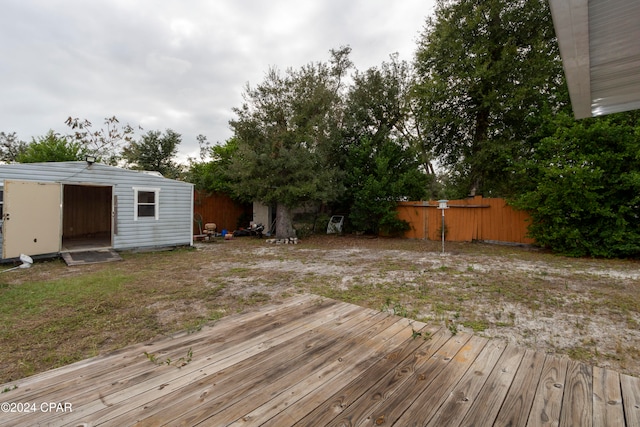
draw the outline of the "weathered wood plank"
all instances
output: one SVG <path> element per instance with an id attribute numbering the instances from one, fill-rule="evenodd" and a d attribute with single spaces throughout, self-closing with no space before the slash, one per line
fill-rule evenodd
<path id="1" fill-rule="evenodd" d="M 72 381 L 63 382 L 51 387 L 43 385 L 44 389 L 36 389 L 38 397 L 28 396 L 23 398 L 32 400 L 55 401 L 62 399 L 74 403 L 75 411 L 61 416 L 54 414 L 38 414 L 44 420 L 53 417 L 62 421 L 70 421 L 79 419 L 87 413 L 93 413 L 101 409 L 113 412 L 113 406 L 128 400 L 138 389 L 140 384 L 150 390 L 156 390 L 176 379 L 187 375 L 194 371 L 197 377 L 203 375 L 199 372 L 207 366 L 234 356 L 249 343 L 258 344 L 267 337 L 270 332 L 282 335 L 283 329 L 300 327 L 307 323 L 308 315 L 313 313 L 329 315 L 325 321 L 345 309 L 343 306 L 327 303 L 314 304 L 282 310 L 283 317 L 268 317 L 271 323 L 263 325 L 263 334 L 253 337 L 250 330 L 245 330 L 241 322 L 237 325 L 240 329 L 226 329 L 227 333 L 231 331 L 236 332 L 234 336 L 214 335 L 221 338 L 209 338 L 204 341 L 209 345 L 212 356 L 208 358 L 198 358 L 196 352 L 196 360 L 178 372 L 174 366 L 156 366 L 143 355 L 138 346 L 134 346 L 137 362 L 134 370 L 132 366 L 123 366 L 120 370 L 114 369 L 110 371 L 101 370 L 97 377 L 92 370 L 96 365 L 87 365 L 84 370 L 74 366 L 72 371 L 77 377 Z M 162 351 L 162 344 L 173 347 L 175 342 L 170 339 L 157 343 L 155 349 Z M 212 330 L 197 334 L 206 338 Z M 34 417 L 28 417 L 25 422 L 29 424 Z M 292 335 L 284 334 L 285 339 L 290 339 Z M 288 322 L 287 326 L 283 328 L 282 322 Z M 67 377 L 65 372 L 61 369 L 62 376 Z M 63 385 L 71 388 L 61 388 Z M 305 333 L 304 329 L 298 333 Z M 213 329 L 217 335 L 218 330 Z M 34 387 L 35 382 L 29 386 Z M 249 318 L 253 317 L 250 313 Z"/>
<path id="2" fill-rule="evenodd" d="M 178 344 L 180 339 L 191 339 L 193 335 L 186 331 L 182 331 L 167 337 L 162 338 L 156 341 L 147 341 L 143 343 L 139 343 L 117 350 L 57 368 L 32 376 L 7 383 L 2 385 L 11 388 L 16 385 L 21 392 L 36 389 L 40 390 L 48 386 L 46 381 L 52 378 L 56 384 L 65 379 L 77 377 L 76 370 L 83 370 L 94 366 L 95 372 L 106 371 L 111 371 L 115 365 L 109 365 L 109 362 L 119 363 L 119 359 L 129 354 L 137 354 L 147 351 L 151 352 L 156 350 L 154 346 L 165 346 L 168 340 Z M 323 298 L 309 294 L 304 294 L 289 298 L 281 304 L 264 306 L 244 313 L 240 313 L 228 316 L 210 326 L 203 327 L 203 329 L 214 328 L 216 332 L 222 332 L 226 328 L 231 328 L 236 326 L 240 323 L 250 322 L 255 318 L 274 313 L 281 313 L 287 310 L 301 310 L 305 306 L 317 303 Z M 327 304 L 331 301 L 327 299 Z M 338 303 L 334 300 L 333 304 Z"/>
<path id="3" fill-rule="evenodd" d="M 451 391 L 449 395 L 431 419 L 425 425 L 430 426 L 459 425 L 473 405 L 477 402 L 477 398 L 486 382 L 504 351 L 506 346 L 503 342 L 497 341 L 492 341 L 487 344 L 458 383 Z"/>
<path id="4" fill-rule="evenodd" d="M 560 427 L 588 427 L 592 426 L 593 416 L 593 390 L 592 386 L 593 374 L 591 367 L 582 363 L 574 361 L 570 361 L 568 365 L 567 376 L 564 392 L 560 422 Z"/>
<path id="5" fill-rule="evenodd" d="M 429 350 L 410 364 L 402 365 L 409 370 L 409 375 L 401 375 L 398 381 L 394 381 L 388 377 L 384 377 L 381 383 L 377 378 L 373 378 L 362 395 L 350 405 L 337 417 L 328 424 L 332 426 L 351 425 L 358 425 L 378 421 L 390 422 L 391 418 L 387 414 L 395 410 L 400 412 L 400 407 L 407 408 L 424 387 L 433 380 L 442 367 L 448 364 L 459 351 L 469 340 L 471 336 L 467 334 L 462 334 L 455 336 L 449 336 L 445 343 L 434 351 Z M 382 414 L 378 419 L 372 418 L 375 410 Z"/>
<path id="6" fill-rule="evenodd" d="M 435 413 L 443 403 L 465 373 L 484 349 L 487 343 L 486 339 L 473 336 L 455 355 L 449 364 L 447 364 L 429 385 L 421 391 L 417 398 L 408 408 L 405 412 L 400 415 L 393 411 L 389 411 L 385 418 L 402 426 L 419 425 L 425 424 Z M 375 412 L 373 419 L 378 420 L 384 413 Z"/>
<path id="7" fill-rule="evenodd" d="M 547 425 L 640 426 L 640 379 L 529 350 L 525 351 L 494 341 L 462 334 L 451 337 L 448 331 L 365 308 L 309 295 L 304 295 L 250 312 L 226 317 L 194 334 L 180 333 L 151 342 L 142 343 L 2 386 L 19 388 L 2 395 L 2 401 L 72 402 L 73 413 L 49 413 L 12 414 L 0 413 L 0 424 L 16 426 L 47 425 L 176 425 L 261 425 L 269 427 L 288 425 L 305 426 L 330 425 L 455 425 L 534 426 Z M 183 357 L 191 347 L 194 359 L 182 367 L 152 364 L 143 352 L 153 353 L 162 359 Z M 428 339 L 412 338 L 413 329 L 436 332 Z"/>
<path id="8" fill-rule="evenodd" d="M 256 365 L 256 372 L 247 372 L 246 375 L 234 376 L 229 387 L 225 388 L 216 379 L 215 390 L 212 389 L 212 394 L 203 399 L 192 400 L 188 402 L 189 411 L 185 411 L 183 405 L 173 405 L 156 414 L 154 418 L 166 423 L 192 425 L 202 422 L 215 415 L 218 423 L 218 413 L 235 404 L 249 394 L 277 381 L 281 376 L 296 372 L 307 364 L 319 363 L 329 354 L 344 351 L 345 347 L 351 345 L 353 337 L 364 333 L 370 328 L 375 328 L 380 324 L 385 328 L 398 319 L 383 313 L 377 313 L 376 315 L 365 320 L 345 331 L 326 335 L 322 344 L 301 355 L 291 354 L 287 359 L 281 358 L 270 365 Z M 247 401 L 248 404 L 253 405 L 255 401 Z M 247 412 L 256 408 L 248 407 Z M 236 420 L 229 418 L 226 423 Z"/>
<path id="9" fill-rule="evenodd" d="M 614 371 L 597 367 L 593 367 L 593 425 L 605 427 L 610 426 L 625 426 L 624 411 L 622 403 L 622 394 L 619 374 Z"/>
<path id="10" fill-rule="evenodd" d="M 401 381 L 429 360 L 438 349 L 450 339 L 450 333 L 443 328 L 432 332 L 426 340 L 422 336 L 413 338 L 405 348 L 389 349 L 389 354 L 344 387 L 334 389 L 329 397 L 320 405 L 306 413 L 300 412 L 295 418 L 299 420 L 295 426 L 307 426 L 326 425 L 354 403 L 366 392 L 372 388 L 372 382 L 376 382 L 373 387 L 378 391 L 376 393 L 384 395 L 391 394 Z M 283 424 L 276 423 L 279 419 L 275 418 L 267 424 L 276 427 Z M 361 407 L 367 407 L 364 403 Z M 377 400 L 374 395 L 372 399 Z"/>
<path id="11" fill-rule="evenodd" d="M 510 344 L 505 350 L 489 376 L 484 386 L 476 398 L 469 412 L 460 424 L 462 426 L 473 426 L 477 427 L 486 426 L 493 426 L 496 419 L 521 364 L 522 359 L 524 355 L 524 351 L 517 348 Z"/>
<path id="12" fill-rule="evenodd" d="M 496 419 L 494 423 L 494 427 L 525 427 L 527 423 L 534 398 L 544 364 L 546 356 L 543 352 L 539 352 L 532 350 L 526 350 L 511 386 Z"/>
<path id="13" fill-rule="evenodd" d="M 569 359 L 547 356 L 543 368 L 540 380 L 532 406 L 527 426 L 531 427 L 546 426 L 557 426 L 559 422 L 562 405 L 568 360 Z"/>
<path id="14" fill-rule="evenodd" d="M 284 322 L 285 318 L 275 319 L 280 329 L 289 330 L 292 326 L 297 333 L 289 334 L 274 330 L 274 336 L 264 336 L 251 338 L 241 345 L 245 349 L 242 353 L 234 352 L 228 354 L 211 352 L 212 356 L 193 362 L 181 369 L 186 374 L 164 373 L 153 377 L 138 385 L 130 386 L 125 393 L 112 393 L 111 401 L 117 399 L 118 408 L 109 407 L 99 408 L 92 413 L 91 419 L 94 423 L 111 421 L 114 425 L 122 424 L 120 417 L 135 419 L 142 416 L 149 416 L 156 411 L 168 410 L 171 405 L 183 405 L 184 400 L 201 398 L 209 394 L 207 387 L 213 381 L 222 388 L 222 384 L 229 384 L 232 388 L 236 386 L 236 381 L 228 376 L 239 375 L 257 365 L 264 371 L 268 365 L 264 366 L 270 359 L 287 357 L 291 350 L 291 341 L 300 340 L 301 351 L 310 350 L 321 344 L 318 340 L 321 335 L 312 333 L 313 328 L 319 328 L 328 323 L 341 325 L 348 328 L 364 320 L 369 315 L 356 306 L 354 310 L 342 310 L 347 307 L 339 306 L 337 310 L 332 310 L 329 318 L 324 311 L 316 312 L 314 317 L 305 316 L 289 323 Z"/>
<path id="15" fill-rule="evenodd" d="M 50 394 L 61 389 L 69 399 L 76 396 L 68 394 L 71 389 L 79 396 L 84 395 L 84 390 L 79 389 L 79 380 L 90 385 L 95 383 L 95 378 L 107 373 L 111 378 L 117 370 L 123 369 L 130 375 L 134 374 L 135 365 L 139 365 L 142 360 L 138 357 L 145 352 L 152 353 L 165 353 L 169 348 L 180 346 L 185 349 L 199 341 L 209 341 L 218 339 L 231 345 L 236 340 L 242 340 L 242 326 L 249 328 L 259 327 L 261 323 L 269 323 L 264 319 L 276 312 L 281 316 L 287 313 L 296 313 L 308 306 L 315 305 L 318 298 L 306 295 L 301 297 L 295 297 L 281 305 L 270 306 L 241 315 L 230 316 L 212 326 L 205 326 L 203 330 L 213 327 L 212 335 L 204 333 L 195 335 L 183 332 L 149 343 L 142 343 L 134 345 L 103 355 L 81 361 L 13 382 L 5 385 L 10 388 L 17 386 L 15 395 L 17 399 L 40 399 L 45 391 Z M 327 306 L 335 306 L 336 301 L 326 300 Z"/>
<path id="16" fill-rule="evenodd" d="M 448 339 L 449 334 L 441 328 L 433 327 L 426 327 L 420 330 L 420 336 L 413 335 L 415 325 L 411 326 L 411 338 L 396 346 L 385 347 L 386 354 L 374 363 L 365 365 L 358 365 L 356 370 L 350 376 L 338 377 L 334 385 L 328 384 L 308 398 L 309 402 L 304 402 L 304 406 L 294 405 L 284 411 L 283 415 L 291 416 L 298 421 L 294 425 L 325 425 L 329 422 L 355 401 L 369 388 L 372 381 L 384 382 L 386 377 L 396 377 L 399 372 L 406 372 L 411 370 L 403 367 L 404 363 L 411 365 L 416 357 L 428 357 Z M 282 418 L 279 414 L 264 425 L 276 427 L 281 425 L 280 421 Z"/>
<path id="17" fill-rule="evenodd" d="M 620 374 L 620 378 L 623 400 L 623 404 L 627 426 L 640 426 L 640 378 L 633 377 L 624 374 Z"/>
<path id="18" fill-rule="evenodd" d="M 349 376 L 343 375 L 337 375 L 330 381 L 326 382 L 300 400 L 290 404 L 282 411 L 264 423 L 261 427 L 278 427 L 284 425 L 294 425 L 300 419 L 299 425 L 324 425 L 340 413 L 350 402 L 345 401 L 349 399 L 355 400 L 364 389 L 364 383 L 369 383 L 371 378 L 380 378 L 386 374 L 399 368 L 399 364 L 412 355 L 419 349 L 423 342 L 423 338 L 413 335 L 414 329 L 419 325 L 415 322 L 411 324 L 411 330 L 407 329 L 401 334 L 396 335 L 384 348 L 385 355 L 378 359 L 370 358 L 353 366 Z M 439 327 L 426 326 L 418 331 L 424 336 L 432 336 L 441 329 Z M 400 341 L 406 335 L 410 338 Z M 293 422 L 286 422 L 286 420 L 297 420 Z"/>
<path id="19" fill-rule="evenodd" d="M 266 402 L 228 426 L 238 427 L 261 424 L 268 420 L 291 404 L 302 398 L 307 394 L 315 391 L 323 381 L 328 381 L 336 377 L 343 377 L 347 380 L 356 378 L 356 372 L 349 368 L 370 360 L 375 361 L 383 357 L 393 339 L 399 337 L 400 342 L 411 338 L 412 332 L 408 320 L 402 319 L 389 327 L 369 336 L 358 337 L 367 343 L 364 349 L 356 349 L 351 345 L 345 356 L 326 360 L 321 368 L 314 368 L 308 374 L 292 387 L 288 387 L 291 381 L 286 378 L 282 379 L 282 383 L 270 385 L 261 390 L 260 395 L 267 396 Z M 250 398 L 253 402 L 257 399 L 264 400 L 254 393 Z"/>

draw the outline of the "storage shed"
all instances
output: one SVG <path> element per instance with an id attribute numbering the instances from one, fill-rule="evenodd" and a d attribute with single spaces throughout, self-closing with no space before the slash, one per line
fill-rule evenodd
<path id="1" fill-rule="evenodd" d="M 94 163 L 75 161 L 0 165 L 0 210 L 2 221 L 0 228 L 0 241 L 2 245 L 2 259 L 17 258 L 20 254 L 33 255 L 56 254 L 63 252 L 109 248 L 117 250 L 127 250 L 189 245 L 193 243 L 192 225 L 193 219 L 193 185 L 163 177 L 157 173 L 130 170 Z"/>

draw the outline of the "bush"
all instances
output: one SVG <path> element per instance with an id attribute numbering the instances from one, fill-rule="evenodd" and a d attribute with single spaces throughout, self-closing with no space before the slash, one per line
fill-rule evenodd
<path id="1" fill-rule="evenodd" d="M 530 236 L 540 244 L 556 252 L 572 256 L 621 257 L 640 256 L 640 128 L 634 114 L 619 114 L 605 118 L 580 121 L 566 120 L 559 122 L 553 136 L 543 139 L 538 146 L 532 160 L 527 162 L 526 171 L 536 185 L 516 198 L 513 206 L 529 211 L 532 221 L 529 230 Z"/>
<path id="2" fill-rule="evenodd" d="M 383 235 L 393 237 L 399 237 L 411 229 L 410 225 L 407 221 L 399 219 L 395 216 L 388 215 L 383 218 L 380 222 L 380 233 Z"/>

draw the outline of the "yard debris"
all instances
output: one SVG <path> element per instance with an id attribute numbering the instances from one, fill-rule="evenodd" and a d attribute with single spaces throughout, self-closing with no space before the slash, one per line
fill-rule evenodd
<path id="1" fill-rule="evenodd" d="M 298 244 L 298 238 L 292 237 L 294 238 L 276 239 L 268 239 L 267 238 L 266 243 L 275 244 Z"/>

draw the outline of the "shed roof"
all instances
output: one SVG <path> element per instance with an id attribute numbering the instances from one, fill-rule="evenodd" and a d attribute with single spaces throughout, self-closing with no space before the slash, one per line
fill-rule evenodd
<path id="1" fill-rule="evenodd" d="M 98 163 L 90 164 L 84 161 L 69 161 L 63 162 L 23 163 L 0 164 L 0 180 L 8 175 L 15 179 L 16 172 L 26 175 L 21 179 L 34 180 L 50 180 L 60 182 L 78 182 L 96 179 L 103 183 L 118 177 L 118 181 L 130 180 L 162 183 L 178 186 L 193 187 L 193 184 L 164 177 L 157 172 L 132 170 Z"/>
<path id="2" fill-rule="evenodd" d="M 554 24 L 575 117 L 582 118 L 603 115 L 618 112 L 640 109 L 640 3 L 636 0 L 549 0 Z"/>

